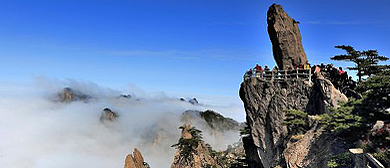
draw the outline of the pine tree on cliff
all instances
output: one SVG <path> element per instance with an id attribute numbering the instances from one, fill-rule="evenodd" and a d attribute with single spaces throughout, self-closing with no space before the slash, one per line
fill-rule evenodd
<path id="1" fill-rule="evenodd" d="M 333 60 L 346 61 L 354 62 L 357 65 L 354 67 L 346 67 L 350 70 L 358 70 L 357 75 L 359 78 L 359 82 L 361 82 L 362 78 L 362 76 L 371 76 L 372 74 L 376 74 L 381 72 L 387 69 L 390 69 L 390 65 L 378 65 L 379 60 L 380 61 L 385 61 L 389 59 L 388 57 L 378 55 L 378 54 L 377 50 L 357 51 L 352 46 L 348 46 L 343 45 L 339 46 L 335 46 L 335 48 L 338 48 L 346 51 L 348 53 L 346 54 L 337 55 L 330 58 Z"/>

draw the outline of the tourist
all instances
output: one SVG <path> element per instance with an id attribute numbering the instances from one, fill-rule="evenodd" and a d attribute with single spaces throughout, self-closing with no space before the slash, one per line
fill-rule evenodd
<path id="1" fill-rule="evenodd" d="M 246 80 L 252 77 L 252 69 L 251 69 L 247 71 L 244 76 L 244 80 Z"/>
<path id="2" fill-rule="evenodd" d="M 317 65 L 316 64 L 314 73 L 319 73 L 321 70 L 321 68 Z"/>
<path id="3" fill-rule="evenodd" d="M 276 77 L 277 79 L 278 75 L 278 68 L 279 67 L 275 66 L 274 67 L 272 70 L 272 77 L 275 78 Z"/>
<path id="4" fill-rule="evenodd" d="M 320 67 L 321 71 L 325 71 L 325 67 L 326 68 L 324 64 L 322 63 L 321 62 Z"/>
<path id="5" fill-rule="evenodd" d="M 264 78 L 265 77 L 266 78 L 270 77 L 271 73 L 270 68 L 269 70 L 268 66 L 265 66 L 264 70 L 265 74 Z"/>
<path id="6" fill-rule="evenodd" d="M 327 64 L 326 69 L 327 71 L 331 71 L 333 68 L 333 64 Z"/>
<path id="7" fill-rule="evenodd" d="M 341 68 L 340 66 L 338 71 L 340 75 L 344 74 L 345 72 L 344 70 L 343 72 L 342 66 Z"/>
<path id="8" fill-rule="evenodd" d="M 263 68 L 257 64 L 256 63 L 256 68 L 255 66 L 256 72 L 256 77 L 264 78 L 263 77 Z"/>
<path id="9" fill-rule="evenodd" d="M 307 60 L 304 66 L 304 70 L 310 70 L 310 64 Z"/>

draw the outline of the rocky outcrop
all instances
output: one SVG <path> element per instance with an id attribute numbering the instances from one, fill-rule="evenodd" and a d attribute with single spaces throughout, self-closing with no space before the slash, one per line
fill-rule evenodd
<path id="1" fill-rule="evenodd" d="M 199 130 L 197 130 L 189 125 L 185 125 L 181 127 L 182 131 L 181 137 L 178 144 L 172 145 L 177 148 L 177 151 L 175 152 L 174 161 L 171 166 L 171 168 L 201 168 L 210 167 L 221 168 L 221 166 L 217 163 L 216 159 L 211 156 L 209 149 L 206 145 L 202 140 Z"/>
<path id="2" fill-rule="evenodd" d="M 133 97 L 129 94 L 122 94 L 118 97 L 121 98 L 131 99 Z"/>
<path id="3" fill-rule="evenodd" d="M 283 9 L 281 5 L 272 4 L 269 8 L 267 15 L 268 32 L 272 45 L 274 58 L 277 64 L 280 69 L 285 69 L 294 68 L 301 63 L 306 63 L 307 59 L 306 55 L 303 48 L 300 31 L 299 32 L 298 22 L 289 16 Z"/>
<path id="4" fill-rule="evenodd" d="M 87 101 L 87 100 L 92 98 L 91 96 L 84 94 L 80 92 L 67 87 L 63 89 L 62 92 L 58 93 L 58 101 L 63 102 L 83 101 Z"/>
<path id="5" fill-rule="evenodd" d="M 250 133 L 248 137 L 244 139 L 244 147 L 246 151 L 248 160 L 253 163 L 254 167 L 262 167 L 266 168 L 275 166 L 284 163 L 283 151 L 287 148 L 288 138 L 289 133 L 286 126 L 283 124 L 285 117 L 284 110 L 291 110 L 289 109 L 300 110 L 312 114 L 317 114 L 323 112 L 327 112 L 327 105 L 336 106 L 339 101 L 346 101 L 347 98 L 334 88 L 330 81 L 321 77 L 317 77 L 312 86 L 302 79 L 275 80 L 265 80 L 257 78 L 251 78 L 242 82 L 240 90 L 240 97 L 243 101 L 246 113 L 246 118 Z"/>
<path id="6" fill-rule="evenodd" d="M 198 100 L 195 98 L 193 98 L 189 100 L 189 103 L 195 105 L 199 104 Z"/>
<path id="7" fill-rule="evenodd" d="M 186 110 L 182 115 L 181 121 L 182 120 L 185 124 L 186 123 L 198 126 L 197 124 L 200 124 L 209 126 L 212 130 L 221 132 L 228 131 L 238 131 L 242 125 L 242 124 L 230 118 L 222 116 L 222 115 L 214 111 L 210 110 L 203 111 L 193 110 Z"/>
<path id="8" fill-rule="evenodd" d="M 108 122 L 106 121 L 110 122 L 115 121 L 117 117 L 117 114 L 110 109 L 109 108 L 105 108 L 102 112 L 101 116 L 100 117 L 100 121 L 103 122 Z"/>
<path id="9" fill-rule="evenodd" d="M 131 154 L 127 155 L 125 160 L 125 164 L 124 168 L 149 168 L 149 166 L 145 161 L 144 163 L 144 159 L 140 151 L 136 148 L 135 147 L 133 154 Z"/>
<path id="10" fill-rule="evenodd" d="M 340 102 L 344 102 L 348 101 L 348 98 L 337 89 L 334 86 L 331 81 L 325 78 L 319 74 L 316 78 L 315 82 L 316 88 L 319 88 L 320 92 L 320 93 L 322 96 L 322 100 L 324 100 L 325 104 L 325 106 L 329 106 L 338 107 Z"/>

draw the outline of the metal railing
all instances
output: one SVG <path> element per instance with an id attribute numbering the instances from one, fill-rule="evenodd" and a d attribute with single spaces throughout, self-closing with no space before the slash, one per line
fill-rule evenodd
<path id="1" fill-rule="evenodd" d="M 369 153 L 366 153 L 362 151 L 364 150 L 360 148 L 357 148 L 353 149 L 349 149 L 350 155 L 351 153 L 352 160 L 354 163 L 354 168 L 385 168 L 382 164 Z"/>
<path id="2" fill-rule="evenodd" d="M 300 79 L 298 78 L 304 79 L 310 82 L 311 84 L 312 75 L 312 71 L 309 69 L 301 69 L 297 68 L 296 70 L 276 70 L 270 71 L 272 70 L 267 71 L 259 72 L 252 71 L 252 72 L 247 71 L 244 76 L 244 80 L 246 80 L 252 77 L 261 78 L 259 79 L 268 80 L 279 80 L 296 79 Z"/>
<path id="3" fill-rule="evenodd" d="M 366 165 L 368 168 L 385 168 L 381 163 L 370 154 L 368 153 L 366 153 L 367 162 Z"/>

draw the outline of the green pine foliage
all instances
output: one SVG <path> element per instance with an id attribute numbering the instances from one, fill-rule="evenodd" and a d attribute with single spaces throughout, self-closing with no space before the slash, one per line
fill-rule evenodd
<path id="1" fill-rule="evenodd" d="M 290 133 L 291 131 L 293 135 L 297 134 L 301 134 L 305 132 L 307 130 L 308 126 L 308 117 L 307 113 L 303 112 L 299 110 L 284 110 L 285 115 L 286 119 L 284 120 L 284 124 L 288 126 L 289 130 Z"/>
<path id="2" fill-rule="evenodd" d="M 330 168 L 341 168 L 346 167 L 352 165 L 352 159 L 349 152 L 344 152 L 346 153 L 342 153 L 331 157 L 329 161 L 327 162 L 327 166 Z"/>
<path id="3" fill-rule="evenodd" d="M 194 127 L 192 127 L 187 131 L 193 136 L 191 137 L 193 138 L 189 139 L 180 138 L 178 143 L 171 146 L 172 147 L 176 147 L 174 148 L 181 150 L 180 155 L 184 157 L 185 159 L 189 159 L 195 150 L 198 145 L 199 142 L 203 142 L 202 131 L 199 130 Z M 183 130 L 185 128 L 182 126 L 178 128 Z"/>
<path id="4" fill-rule="evenodd" d="M 336 108 L 331 107 L 329 108 L 330 112 L 329 114 L 322 114 L 320 117 L 320 123 L 324 124 L 326 126 L 326 130 L 331 131 L 329 132 L 341 134 L 350 132 L 352 130 L 351 129 L 360 127 L 362 125 L 361 120 L 362 122 L 362 117 L 358 116 L 359 115 L 354 114 L 355 105 L 360 104 L 362 100 L 358 100 L 351 98 L 350 97 L 349 101 L 341 104 L 340 107 Z"/>
<path id="5" fill-rule="evenodd" d="M 352 46 L 341 45 L 339 46 L 335 46 L 335 48 L 338 48 L 346 51 L 348 53 L 346 54 L 337 55 L 330 58 L 333 60 L 346 61 L 350 62 L 354 62 L 356 65 L 353 67 L 346 67 L 350 70 L 355 70 L 357 71 L 357 75 L 359 78 L 359 82 L 363 81 L 362 80 L 362 76 L 371 76 L 372 74 L 376 74 L 382 72 L 382 71 L 390 69 L 390 65 L 378 65 L 379 61 L 385 61 L 389 59 L 385 56 L 380 56 L 376 50 L 359 51 L 355 50 Z"/>
<path id="6" fill-rule="evenodd" d="M 367 81 L 359 83 L 357 90 L 363 94 L 364 99 L 360 108 L 361 115 L 367 119 L 371 121 L 381 120 L 385 118 L 390 118 L 390 113 L 385 110 L 390 108 L 390 71 L 385 71 L 367 79 Z"/>

